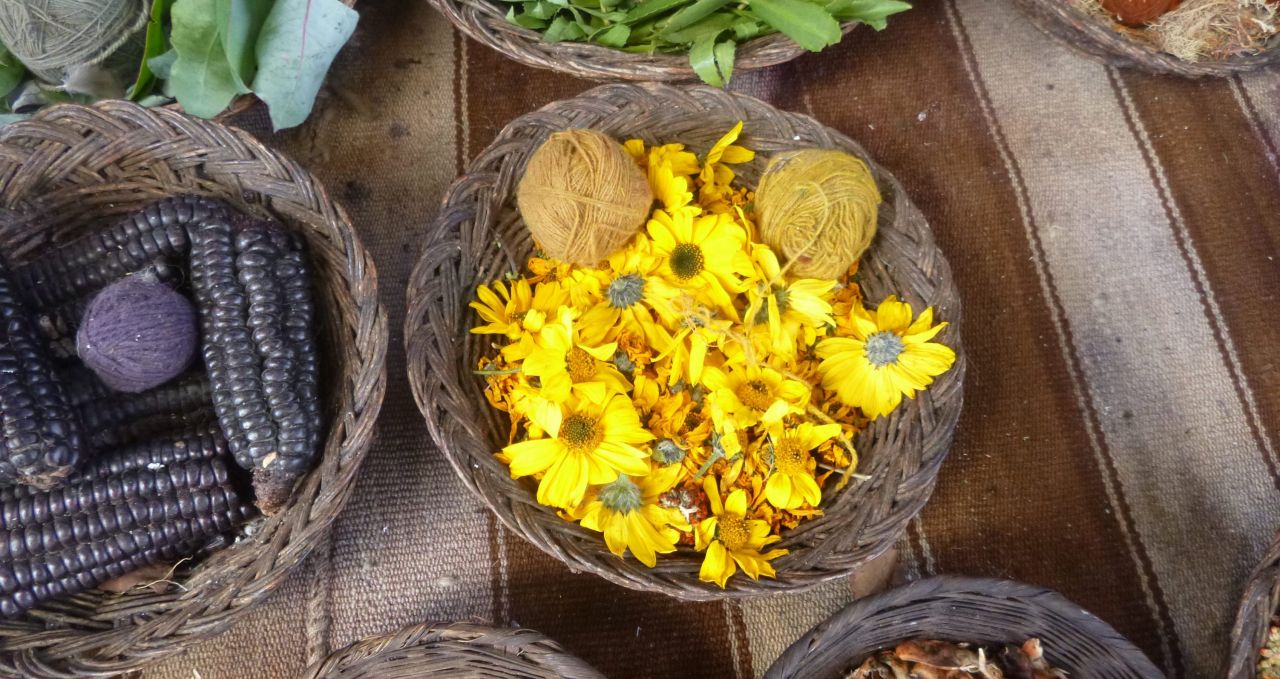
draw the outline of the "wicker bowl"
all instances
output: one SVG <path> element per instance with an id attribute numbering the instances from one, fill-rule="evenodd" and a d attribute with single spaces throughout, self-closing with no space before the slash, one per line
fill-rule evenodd
<path id="1" fill-rule="evenodd" d="M 1280 534 L 1270 547 L 1246 584 L 1231 635 L 1232 643 L 1228 679 L 1254 679 L 1257 675 L 1259 652 L 1265 643 L 1272 619 L 1280 605 Z"/>
<path id="2" fill-rule="evenodd" d="M 427 623 L 404 628 L 394 633 L 365 639 L 335 653 L 304 671 L 301 679 L 416 679 L 422 677 L 445 679 L 504 679 L 512 676 L 527 679 L 603 679 L 602 675 L 581 660 L 569 654 L 555 642 L 535 631 L 526 629 L 500 629 L 465 623 Z"/>
<path id="3" fill-rule="evenodd" d="M 1280 37 L 1274 38 L 1268 48 L 1260 54 L 1216 61 L 1188 62 L 1116 31 L 1111 26 L 1065 0 L 1013 0 L 1041 30 L 1086 54 L 1113 65 L 1188 77 L 1226 77 L 1238 73 L 1246 72 L 1280 62 Z"/>
<path id="4" fill-rule="evenodd" d="M 909 639 L 934 639 L 981 644 L 1020 644 L 1031 638 L 1041 639 L 1049 664 L 1064 670 L 1074 679 L 1158 679 L 1164 676 L 1140 650 L 1104 622 L 1050 590 L 1006 580 L 938 577 L 915 582 L 853 603 L 807 633 L 784 652 L 765 674 L 765 679 L 839 679 L 873 653 Z"/>
<path id="5" fill-rule="evenodd" d="M 220 633 L 271 593 L 325 536 L 350 495 L 356 473 L 368 450 L 385 389 L 386 317 L 378 302 L 375 269 L 345 213 L 309 173 L 244 132 L 163 109 L 145 109 L 129 102 L 111 101 L 92 106 L 62 105 L 39 111 L 33 119 L 0 128 L 0 244 L 6 256 L 21 262 L 53 243 L 68 239 L 170 194 L 191 193 L 219 197 L 249 212 L 272 215 L 305 236 L 315 275 L 318 338 L 322 353 L 322 390 L 328 431 L 318 464 L 295 489 L 290 504 L 273 518 L 253 521 L 241 540 L 172 577 L 182 585 L 160 595 L 151 592 L 116 595 L 91 591 L 0 624 L 0 675 L 29 677 L 110 676 L 135 669 Z"/>
<path id="6" fill-rule="evenodd" d="M 689 552 L 663 556 L 655 570 L 611 554 L 599 534 L 563 520 L 553 510 L 537 503 L 529 483 L 512 480 L 506 466 L 494 459 L 507 438 L 507 424 L 485 401 L 482 380 L 471 374 L 489 341 L 468 332 L 477 319 L 468 306 L 477 285 L 522 269 L 534 246 L 515 206 L 514 191 L 529 155 L 553 132 L 567 128 L 594 128 L 620 139 L 639 137 L 650 143 L 681 142 L 701 154 L 738 121 L 746 121 L 743 142 L 761 156 L 738 174 L 753 186 L 770 153 L 801 147 L 835 147 L 867 158 L 857 143 L 805 116 L 782 112 L 759 100 L 703 86 L 687 88 L 650 84 L 602 86 L 514 120 L 452 186 L 409 284 L 406 329 L 407 358 L 411 386 L 434 441 L 465 483 L 510 529 L 576 571 L 589 571 L 632 589 L 663 592 L 682 599 L 703 600 L 803 589 L 845 575 L 889 549 L 928 500 L 960 415 L 965 364 L 957 325 L 949 326 L 940 338 L 957 350 L 957 363 L 930 390 L 864 431 L 855 443 L 862 457 L 858 471 L 871 477 L 823 500 L 824 515 L 788 532 L 780 544 L 791 552 L 773 562 L 778 579 L 732 578 L 724 591 L 697 578 L 702 555 Z M 959 322 L 960 305 L 949 267 L 922 216 L 893 177 L 870 162 L 884 197 L 876 240 L 861 264 L 860 279 L 869 300 L 898 294 L 918 308 L 933 305 L 944 320 Z"/>
<path id="7" fill-rule="evenodd" d="M 597 80 L 668 81 L 697 81 L 697 76 L 690 66 L 687 54 L 639 54 L 594 44 L 575 42 L 546 43 L 539 32 L 518 26 L 506 19 L 506 5 L 498 0 L 427 0 L 467 36 L 511 59 L 529 66 L 553 70 L 583 78 Z M 784 35 L 774 34 L 748 40 L 738 46 L 734 62 L 735 73 L 781 64 L 804 54 L 806 50 Z M 841 26 L 846 36 L 860 22 L 846 22 Z"/>

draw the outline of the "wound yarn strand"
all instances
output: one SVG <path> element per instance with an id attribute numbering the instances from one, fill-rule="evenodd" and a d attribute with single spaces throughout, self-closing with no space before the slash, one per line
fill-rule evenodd
<path id="1" fill-rule="evenodd" d="M 121 47 L 146 23 L 149 3 L 143 0 L 0 0 L 0 41 L 27 67 L 41 77 L 47 79 L 70 67 L 100 62 Z"/>

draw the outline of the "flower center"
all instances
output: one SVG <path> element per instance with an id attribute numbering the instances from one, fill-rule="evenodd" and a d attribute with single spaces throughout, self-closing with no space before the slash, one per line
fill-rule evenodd
<path id="1" fill-rule="evenodd" d="M 760 379 L 754 379 L 743 383 L 735 390 L 735 394 L 743 404 L 755 410 L 762 411 L 768 410 L 774 401 L 774 395 L 768 383 Z"/>
<path id="2" fill-rule="evenodd" d="M 868 360 L 874 367 L 879 368 L 896 363 L 904 349 L 904 345 L 900 337 L 890 331 L 880 331 L 869 336 L 865 343 L 865 350 Z"/>
<path id="3" fill-rule="evenodd" d="M 619 309 L 625 309 L 637 303 L 642 299 L 645 287 L 645 280 L 637 274 L 628 274 L 615 278 L 609 285 L 606 292 L 609 304 L 613 307 Z"/>
<path id="4" fill-rule="evenodd" d="M 643 505 L 641 489 L 625 475 L 620 475 L 615 481 L 602 487 L 599 491 L 599 498 L 605 507 L 615 512 L 622 513 L 628 513 L 639 509 Z"/>
<path id="5" fill-rule="evenodd" d="M 670 256 L 670 265 L 673 272 L 681 281 L 686 281 L 696 276 L 704 270 L 704 255 L 699 246 L 688 243 L 681 243 L 674 248 Z"/>
<path id="6" fill-rule="evenodd" d="M 604 438 L 604 433 L 598 421 L 594 418 L 579 413 L 575 413 L 564 420 L 561 427 L 559 437 L 568 447 L 572 451 L 578 453 L 585 453 L 594 451 Z"/>
<path id="7" fill-rule="evenodd" d="M 775 446 L 774 455 L 774 462 L 776 470 L 780 473 L 788 475 L 803 474 L 807 472 L 808 453 L 799 441 L 789 438 L 784 438 Z"/>
<path id="8" fill-rule="evenodd" d="M 597 373 L 597 367 L 594 358 L 584 350 L 575 346 L 566 355 L 566 369 L 571 379 L 575 383 L 583 382 L 594 378 Z"/>
<path id="9" fill-rule="evenodd" d="M 747 546 L 749 539 L 749 530 L 746 518 L 729 515 L 720 515 L 717 527 L 717 537 L 724 547 L 731 552 L 739 550 Z"/>

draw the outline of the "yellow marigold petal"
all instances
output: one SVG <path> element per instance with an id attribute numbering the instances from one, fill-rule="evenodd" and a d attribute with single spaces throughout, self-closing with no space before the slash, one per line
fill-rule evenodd
<path id="1" fill-rule="evenodd" d="M 818 485 L 813 477 L 807 474 L 798 474 L 791 477 L 794 486 L 794 490 L 804 502 L 816 507 L 821 503 L 821 489 Z M 797 506 L 802 503 L 797 502 Z"/>
<path id="2" fill-rule="evenodd" d="M 739 550 L 730 553 L 732 558 L 742 569 L 748 576 L 754 580 L 758 580 L 762 570 L 760 564 L 763 562 L 757 556 L 747 552 Z"/>
<path id="3" fill-rule="evenodd" d="M 503 451 L 509 460 L 511 478 L 518 478 L 538 473 L 548 469 L 560 457 L 566 452 L 563 446 L 557 439 L 551 438 L 524 441 L 506 446 Z"/>
<path id="4" fill-rule="evenodd" d="M 907 345 L 899 358 L 899 363 L 909 367 L 913 370 L 932 376 L 940 375 L 951 368 L 956 358 L 955 352 L 950 347 L 937 343 Z"/>
<path id="5" fill-rule="evenodd" d="M 539 484 L 537 498 L 540 503 L 553 507 L 568 508 L 575 506 L 582 500 L 588 485 L 588 467 L 579 455 L 569 454 L 560 457 L 546 472 Z"/>
<path id="6" fill-rule="evenodd" d="M 722 545 L 717 541 L 712 541 L 708 547 L 699 574 L 699 580 L 706 582 L 715 582 L 719 587 L 724 588 L 728 578 L 732 576 L 736 569 L 735 565 Z"/>
<path id="7" fill-rule="evenodd" d="M 627 550 L 630 542 L 629 527 L 625 520 L 617 520 L 615 515 L 615 520 L 611 521 L 603 532 L 606 544 L 610 551 L 617 556 L 622 557 Z M 650 568 L 655 564 L 649 563 Z"/>
<path id="8" fill-rule="evenodd" d="M 768 479 L 765 485 L 765 496 L 769 503 L 781 509 L 789 509 L 800 504 L 797 498 L 793 498 L 792 480 L 788 475 L 775 472 Z"/>
<path id="9" fill-rule="evenodd" d="M 726 147 L 723 154 L 719 161 L 726 164 L 740 164 L 753 161 L 756 155 L 754 151 L 742 146 L 732 145 Z"/>
<path id="10" fill-rule="evenodd" d="M 893 295 L 884 300 L 876 310 L 876 324 L 879 330 L 888 330 L 900 334 L 904 333 L 911 324 L 913 316 L 911 305 L 900 301 Z"/>
<path id="11" fill-rule="evenodd" d="M 744 516 L 748 508 L 748 500 L 745 492 L 741 489 L 736 489 L 725 499 L 725 511 L 730 514 L 738 516 Z"/>
<path id="12" fill-rule="evenodd" d="M 607 440 L 602 442 L 592 456 L 593 459 L 597 459 L 608 465 L 611 470 L 633 476 L 642 476 L 649 471 L 648 454 L 632 446 Z M 592 483 L 607 483 L 614 479 L 606 480 Z"/>

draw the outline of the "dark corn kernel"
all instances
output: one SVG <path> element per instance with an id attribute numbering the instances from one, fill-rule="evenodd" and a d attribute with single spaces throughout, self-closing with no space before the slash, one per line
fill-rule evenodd
<path id="1" fill-rule="evenodd" d="M 137 394 L 108 393 L 102 397 L 77 407 L 84 429 L 92 437 L 104 431 L 111 431 L 145 418 L 168 415 L 183 415 L 201 410 L 212 404 L 212 391 L 208 377 L 201 373 L 190 373 L 180 379 Z"/>
<path id="2" fill-rule="evenodd" d="M 80 426 L 63 386 L 36 332 L 33 319 L 14 288 L 7 265 L 0 261 L 0 438 L 3 442 L 3 450 L 0 454 L 0 480 L 47 488 L 55 485 L 68 475 L 81 460 L 83 448 Z"/>

